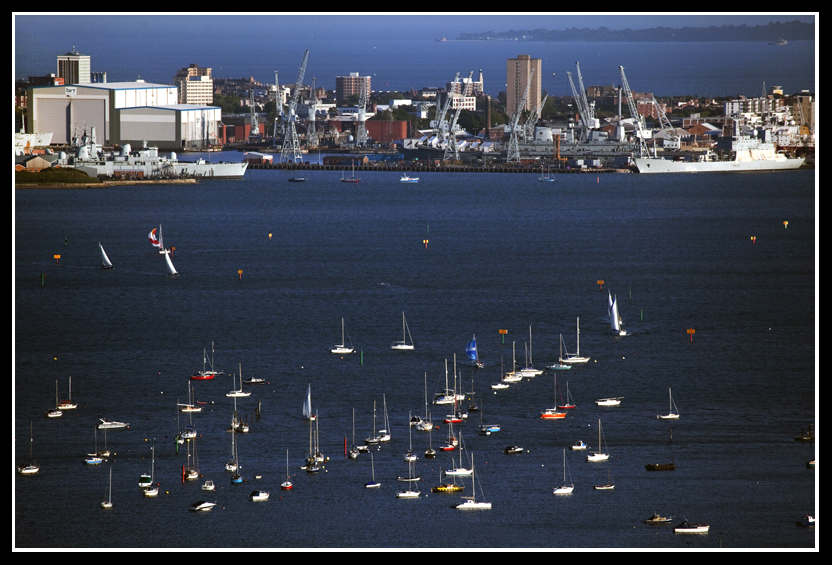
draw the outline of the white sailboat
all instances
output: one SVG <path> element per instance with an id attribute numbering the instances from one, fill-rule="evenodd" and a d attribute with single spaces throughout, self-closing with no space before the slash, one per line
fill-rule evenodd
<path id="1" fill-rule="evenodd" d="M 69 378 L 69 395 L 68 400 L 58 402 L 57 407 L 60 411 L 61 410 L 77 409 L 77 404 L 72 403 L 71 398 L 71 375 Z"/>
<path id="2" fill-rule="evenodd" d="M 113 266 L 106 253 L 102 245 L 99 241 L 99 246 L 100 250 L 102 265 L 102 269 L 113 269 Z"/>
<path id="3" fill-rule="evenodd" d="M 412 462 L 417 460 L 419 458 L 415 454 L 412 449 L 412 426 L 409 426 L 409 448 L 404 457 L 405 462 Z"/>
<path id="4" fill-rule="evenodd" d="M 665 415 L 657 415 L 657 418 L 662 419 L 678 419 L 679 417 L 678 409 L 676 407 L 675 403 L 672 398 L 672 393 L 669 387 L 669 396 L 670 398 L 669 402 L 670 406 L 669 409 L 669 413 Z"/>
<path id="5" fill-rule="evenodd" d="M 110 466 L 109 474 L 108 489 L 108 495 L 107 499 L 101 502 L 100 505 L 103 508 L 110 508 L 113 506 L 112 503 L 112 466 Z"/>
<path id="6" fill-rule="evenodd" d="M 56 379 L 55 384 L 56 408 L 50 409 L 45 412 L 45 416 L 51 418 L 62 417 L 63 413 L 58 407 L 59 406 L 58 393 L 58 382 Z"/>
<path id="7" fill-rule="evenodd" d="M 32 423 L 30 420 L 30 457 L 28 462 L 17 467 L 17 473 L 25 475 L 33 475 L 39 473 L 39 466 L 36 465 L 33 458 L 33 444 L 32 427 Z"/>
<path id="8" fill-rule="evenodd" d="M 452 460 L 452 465 L 450 469 L 444 471 L 445 476 L 469 476 L 473 474 L 473 468 L 467 468 L 462 466 L 462 456 L 460 456 L 460 467 L 455 467 L 453 463 L 453 457 Z M 465 451 L 463 440 L 462 432 L 460 431 L 459 435 L 460 451 Z"/>
<path id="9" fill-rule="evenodd" d="M 239 389 L 235 389 L 231 391 L 226 394 L 227 397 L 249 397 L 252 393 L 249 391 L 243 391 L 242 386 L 241 363 L 237 366 L 240 373 L 241 378 L 240 387 Z M 233 386 L 235 386 L 236 380 L 234 375 L 232 373 L 232 377 L 234 380 Z"/>
<path id="10" fill-rule="evenodd" d="M 567 471 L 565 455 L 565 448 L 563 451 L 563 483 L 561 486 L 554 488 L 553 494 L 571 494 L 574 488 L 574 484 L 571 477 L 571 471 L 570 474 L 570 483 L 566 484 L 566 475 Z"/>
<path id="11" fill-rule="evenodd" d="M 414 346 L 412 338 L 410 335 L 409 328 L 407 324 L 404 312 L 402 313 L 403 327 L 403 340 L 394 342 L 391 347 L 392 350 L 414 350 Z M 410 339 L 410 343 L 407 342 L 407 337 L 411 338 Z"/>
<path id="12" fill-rule="evenodd" d="M 608 290 L 608 312 L 611 328 L 618 333 L 619 336 L 624 336 L 628 334 L 622 327 L 623 323 L 618 311 L 617 298 L 612 296 Z"/>
<path id="13" fill-rule="evenodd" d="M 397 492 L 397 498 L 418 498 L 420 495 L 420 491 L 415 489 L 412 483 L 420 481 L 419 477 L 413 478 L 413 462 L 408 462 L 408 466 L 409 474 L 408 479 L 402 479 L 400 476 L 399 480 L 405 480 L 410 484 L 406 490 Z"/>
<path id="14" fill-rule="evenodd" d="M 603 453 L 601 448 L 602 440 L 602 433 L 601 422 L 599 418 L 598 423 L 598 450 L 594 452 L 587 455 L 587 461 L 594 462 L 606 461 L 609 457 L 609 453 Z M 605 438 L 604 440 L 604 446 L 605 444 Z"/>
<path id="15" fill-rule="evenodd" d="M 529 326 L 529 340 L 526 366 L 522 368 L 519 372 L 520 375 L 524 377 L 532 377 L 537 376 L 543 373 L 543 370 L 536 369 L 533 365 L 532 342 L 532 326 Z"/>
<path id="16" fill-rule="evenodd" d="M 607 484 L 601 485 L 595 485 L 594 488 L 596 490 L 612 490 L 616 487 L 615 486 L 611 478 L 611 470 L 608 469 L 608 480 Z"/>
<path id="17" fill-rule="evenodd" d="M 477 478 L 474 469 L 473 452 L 471 456 L 472 474 L 472 497 L 460 497 L 466 500 L 465 501 L 454 506 L 456 509 L 465 510 L 470 510 L 491 509 L 491 502 L 487 502 L 483 500 L 478 502 L 476 499 L 476 490 Z M 480 485 L 481 496 L 484 498 L 482 491 L 481 482 Z"/>
<path id="18" fill-rule="evenodd" d="M 378 438 L 380 442 L 387 442 L 391 439 L 389 418 L 386 403 L 386 394 L 383 394 L 383 409 L 384 417 L 383 422 L 384 428 L 379 430 L 379 434 Z"/>
<path id="19" fill-rule="evenodd" d="M 577 350 L 575 355 L 570 355 L 567 350 L 564 357 L 560 356 L 559 361 L 562 363 L 585 363 L 589 361 L 590 357 L 584 357 L 580 356 L 580 339 L 579 320 L 578 316 L 576 324 L 576 328 Z M 563 349 L 566 350 L 565 346 Z"/>
<path id="20" fill-rule="evenodd" d="M 348 354 L 354 352 L 354 347 L 346 347 L 344 323 L 344 319 L 342 317 L 342 336 L 341 343 L 336 345 L 331 349 L 331 353 L 338 354 Z"/>
<path id="21" fill-rule="evenodd" d="M 429 431 L 433 429 L 433 425 L 428 411 L 427 392 L 426 383 L 426 371 L 424 374 L 424 390 L 425 412 L 425 418 L 420 420 L 416 425 L 416 429 L 420 431 Z"/>
<path id="22" fill-rule="evenodd" d="M 146 475 L 142 475 L 138 486 L 143 487 L 143 494 L 147 497 L 154 497 L 158 495 L 160 489 L 153 482 L 155 478 L 155 447 L 152 445 L 152 459 L 151 474 L 149 477 Z"/>

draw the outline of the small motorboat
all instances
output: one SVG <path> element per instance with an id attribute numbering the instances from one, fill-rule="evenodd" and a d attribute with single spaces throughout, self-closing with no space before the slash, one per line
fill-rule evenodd
<path id="1" fill-rule="evenodd" d="M 191 505 L 189 509 L 192 511 L 210 511 L 217 503 L 204 501 L 200 501 Z"/>
<path id="2" fill-rule="evenodd" d="M 465 487 L 451 483 L 446 483 L 435 487 L 431 487 L 431 492 L 438 493 L 454 493 L 463 491 Z"/>
<path id="3" fill-rule="evenodd" d="M 269 499 L 270 493 L 265 491 L 254 490 L 249 496 L 250 500 L 255 501 L 265 501 Z"/>
<path id="4" fill-rule="evenodd" d="M 674 533 L 709 533 L 709 525 L 704 523 L 691 523 L 686 520 L 674 527 Z"/>
<path id="5" fill-rule="evenodd" d="M 621 397 L 615 397 L 611 398 L 606 398 L 598 399 L 595 401 L 598 406 L 617 406 L 621 404 Z"/>
<path id="6" fill-rule="evenodd" d="M 572 451 L 573 450 L 585 450 L 587 447 L 585 443 L 581 440 L 578 440 L 576 443 L 571 446 Z"/>
<path id="7" fill-rule="evenodd" d="M 295 177 L 294 178 L 290 178 L 289 177 L 288 182 L 305 182 L 307 179 L 303 177 Z"/>
<path id="8" fill-rule="evenodd" d="M 420 178 L 416 177 L 409 177 L 406 173 L 401 177 L 400 182 L 405 183 L 418 183 Z"/>
<path id="9" fill-rule="evenodd" d="M 657 464 L 659 463 L 653 464 L 649 464 L 645 465 L 647 471 L 652 471 L 675 470 L 675 463 L 671 462 L 672 463 Z"/>
<path id="10" fill-rule="evenodd" d="M 664 517 L 656 513 L 655 513 L 650 517 L 644 521 L 645 524 L 654 525 L 667 525 L 671 523 L 673 517 Z"/>
<path id="11" fill-rule="evenodd" d="M 522 447 L 515 445 L 510 445 L 505 448 L 504 451 L 507 454 L 511 454 L 522 453 L 523 449 Z"/>
<path id="12" fill-rule="evenodd" d="M 815 524 L 815 520 L 814 516 L 810 515 L 805 515 L 802 520 L 797 522 L 797 525 L 804 526 L 814 526 Z"/>
<path id="13" fill-rule="evenodd" d="M 203 491 L 213 491 L 215 490 L 215 486 L 212 480 L 206 480 L 206 482 L 201 487 Z"/>
<path id="14" fill-rule="evenodd" d="M 118 421 L 114 421 L 103 418 L 101 418 L 98 425 L 98 429 L 121 429 L 129 427 L 129 423 L 126 423 Z"/>

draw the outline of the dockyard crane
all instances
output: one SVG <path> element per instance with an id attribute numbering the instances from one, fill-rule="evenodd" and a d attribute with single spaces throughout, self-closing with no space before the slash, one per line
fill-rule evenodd
<path id="1" fill-rule="evenodd" d="M 529 74 L 527 85 L 523 95 L 521 99 L 518 103 L 512 118 L 511 131 L 509 145 L 507 152 L 507 162 L 519 162 L 520 158 L 518 136 L 519 123 L 523 108 L 525 107 L 534 73 L 534 68 Z"/>
<path id="2" fill-rule="evenodd" d="M 454 161 L 459 161 L 459 153 L 457 144 L 455 131 L 457 127 L 458 119 L 462 109 L 462 105 L 459 105 L 449 126 L 448 131 L 448 138 L 443 157 L 443 161 L 447 160 L 452 156 Z M 462 92 L 463 97 L 467 95 L 469 90 L 472 86 L 471 80 L 473 75 L 473 71 L 470 71 L 468 79 Z"/>
<path id="3" fill-rule="evenodd" d="M 296 128 L 296 110 L 303 82 L 308 56 L 309 50 L 307 49 L 304 54 L 286 116 L 286 124 L 281 155 L 281 162 L 287 161 L 291 158 L 295 162 L 302 161 L 302 156 Z"/>
<path id="4" fill-rule="evenodd" d="M 534 131 L 536 124 L 539 119 L 543 108 L 548 98 L 548 94 L 546 94 L 539 104 L 534 109 L 528 119 L 524 129 L 524 134 L 527 141 L 534 141 Z"/>
<path id="5" fill-rule="evenodd" d="M 643 118 L 638 112 L 637 107 L 625 75 L 623 66 L 619 66 L 624 94 L 627 100 L 629 110 L 635 126 L 636 146 L 634 149 L 637 157 L 644 157 L 649 156 L 649 151 L 645 139 L 647 136 L 646 127 Z"/>
<path id="6" fill-rule="evenodd" d="M 656 109 L 662 129 L 665 134 L 664 147 L 677 150 L 681 148 L 680 137 L 669 121 L 665 113 L 654 96 L 653 97 L 653 103 Z"/>
<path id="7" fill-rule="evenodd" d="M 585 109 L 582 104 L 581 98 L 578 93 L 573 81 L 571 72 L 567 72 L 567 74 L 575 103 L 580 117 L 580 121 L 584 126 L 582 135 L 585 137 L 585 133 L 587 128 L 588 118 Z"/>
<path id="8" fill-rule="evenodd" d="M 365 147 L 368 140 L 368 136 L 366 126 L 366 111 L 368 99 L 368 94 L 366 91 L 366 81 L 362 77 L 360 91 L 358 111 L 358 123 L 356 129 L 356 147 Z"/>
<path id="9" fill-rule="evenodd" d="M 446 117 L 448 113 L 451 103 L 451 94 L 449 91 L 442 106 L 441 111 L 437 106 L 437 113 L 434 121 L 432 125 L 437 131 L 437 137 L 439 141 L 445 140 L 444 133 L 447 127 Z M 454 89 L 459 77 L 459 73 L 457 72 L 452 83 L 452 90 Z"/>
<path id="10" fill-rule="evenodd" d="M 580 69 L 579 62 L 576 62 L 576 67 L 580 90 L 581 100 L 586 112 L 587 121 L 586 126 L 589 129 L 598 129 L 600 126 L 600 121 L 595 118 L 594 109 L 594 103 L 589 103 L 587 99 L 586 92 L 582 78 L 582 75 Z"/>
<path id="11" fill-rule="evenodd" d="M 250 126 L 249 142 L 257 142 L 261 140 L 261 136 L 260 131 L 254 98 L 254 93 L 252 89 L 250 92 L 249 102 L 250 108 Z"/>

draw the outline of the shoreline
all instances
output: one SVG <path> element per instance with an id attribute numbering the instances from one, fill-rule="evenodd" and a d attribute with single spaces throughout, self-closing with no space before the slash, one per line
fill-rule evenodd
<path id="1" fill-rule="evenodd" d="M 46 188 L 50 189 L 61 188 L 107 188 L 115 186 L 138 185 L 178 184 L 198 184 L 198 179 L 188 178 L 190 179 L 144 180 L 135 180 L 107 181 L 96 183 L 26 183 L 24 184 L 16 183 L 14 189 L 29 189 Z"/>

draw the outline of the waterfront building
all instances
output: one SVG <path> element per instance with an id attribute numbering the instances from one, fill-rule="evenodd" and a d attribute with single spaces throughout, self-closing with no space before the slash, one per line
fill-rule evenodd
<path id="1" fill-rule="evenodd" d="M 221 109 L 216 107 L 177 104 L 178 95 L 176 86 L 147 83 L 138 81 L 95 84 L 33 87 L 27 90 L 28 104 L 27 122 L 34 132 L 51 132 L 53 144 L 69 144 L 73 137 L 95 128 L 99 135 L 99 142 L 104 145 L 131 143 L 138 146 L 145 141 L 152 145 L 167 148 L 197 147 L 217 143 Z"/>
<path id="2" fill-rule="evenodd" d="M 57 76 L 63 78 L 65 84 L 86 84 L 91 82 L 90 69 L 90 56 L 78 53 L 73 45 L 72 51 L 57 57 Z"/>
<path id="3" fill-rule="evenodd" d="M 360 96 L 362 83 L 365 84 L 366 91 L 368 95 L 371 91 L 371 76 L 359 76 L 359 72 L 350 72 L 349 76 L 336 76 L 336 102 L 344 102 L 349 96 Z"/>
<path id="4" fill-rule="evenodd" d="M 179 104 L 209 105 L 213 104 L 213 80 L 211 74 L 212 68 L 204 68 L 192 63 L 186 68 L 180 69 L 173 78 L 173 84 L 177 86 L 179 90 Z"/>
<path id="5" fill-rule="evenodd" d="M 515 59 L 507 59 L 507 68 L 506 90 L 507 98 L 507 112 L 510 116 L 517 110 L 517 106 L 526 90 L 530 73 L 534 72 L 525 105 L 521 110 L 530 111 L 539 105 L 541 98 L 541 81 L 542 63 L 541 59 L 532 59 L 529 55 L 521 54 Z"/>

